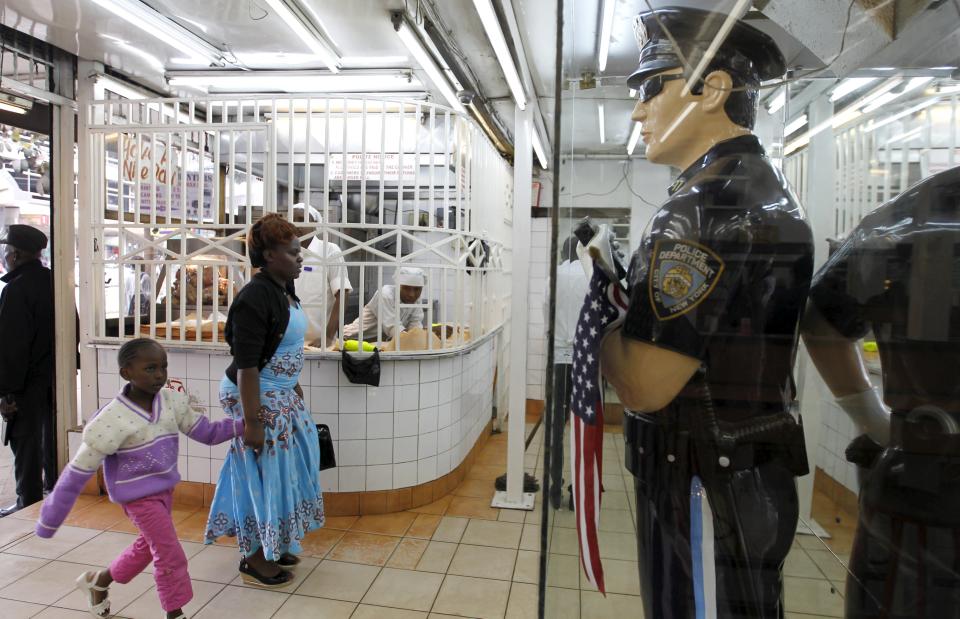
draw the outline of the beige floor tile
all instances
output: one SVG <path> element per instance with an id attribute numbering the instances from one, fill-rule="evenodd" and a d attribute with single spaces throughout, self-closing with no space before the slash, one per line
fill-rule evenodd
<path id="1" fill-rule="evenodd" d="M 627 617 L 641 619 L 643 614 L 641 602 L 638 596 L 621 595 L 608 593 L 605 597 L 598 592 L 582 591 L 581 596 L 581 619 L 608 619 L 620 617 Z"/>
<path id="2" fill-rule="evenodd" d="M 449 574 L 493 579 L 510 580 L 515 568 L 517 551 L 512 549 L 483 546 L 474 546 L 466 544 L 460 544 L 448 570 Z"/>
<path id="3" fill-rule="evenodd" d="M 415 514 L 416 518 L 403 536 L 430 540 L 442 520 L 441 516 L 430 514 Z"/>
<path id="4" fill-rule="evenodd" d="M 0 617 L 7 619 L 27 619 L 34 616 L 46 608 L 42 605 L 16 601 L 12 600 L 0 599 Z"/>
<path id="5" fill-rule="evenodd" d="M 436 574 L 389 568 L 384 568 L 371 586 L 362 600 L 363 604 L 379 606 L 385 606 L 416 611 L 430 611 L 444 578 L 442 574 Z"/>
<path id="6" fill-rule="evenodd" d="M 446 573 L 458 546 L 454 543 L 434 541 L 431 541 L 417 565 L 416 570 L 421 571 L 439 573 Z"/>
<path id="7" fill-rule="evenodd" d="M 396 548 L 402 538 L 389 536 L 348 531 L 330 552 L 328 557 L 333 560 L 380 566 L 385 565 Z"/>
<path id="8" fill-rule="evenodd" d="M 602 494 L 601 503 L 601 511 L 608 509 L 627 510 L 631 509 L 631 502 L 625 491 L 607 491 Z"/>
<path id="9" fill-rule="evenodd" d="M 504 522 L 508 522 L 523 523 L 527 512 L 523 510 L 511 509 L 501 509 L 497 520 Z"/>
<path id="10" fill-rule="evenodd" d="M 535 584 L 539 582 L 540 553 L 536 552 L 520 550 L 518 554 L 515 569 L 513 575 L 513 581 L 516 582 Z"/>
<path id="11" fill-rule="evenodd" d="M 375 566 L 347 563 L 325 560 L 320 563 L 300 586 L 294 592 L 299 595 L 305 595 L 358 603 L 366 593 L 372 583 L 380 572 L 380 568 Z"/>
<path id="12" fill-rule="evenodd" d="M 839 592 L 826 580 L 820 580 L 784 577 L 785 603 L 786 609 L 793 612 L 839 617 L 843 617 L 843 599 Z"/>
<path id="13" fill-rule="evenodd" d="M 291 595 L 272 619 L 349 619 L 357 606 L 357 603 L 323 599 L 298 595 Z"/>
<path id="14" fill-rule="evenodd" d="M 287 587 L 277 590 L 282 592 L 292 593 L 313 571 L 317 567 L 321 560 L 314 557 L 301 557 L 301 562 L 290 569 L 294 576 L 293 581 Z M 238 573 L 236 577 L 230 584 L 235 586 L 259 589 L 263 588 L 256 585 L 244 583 Z"/>
<path id="15" fill-rule="evenodd" d="M 575 529 L 576 527 L 576 519 L 574 511 L 568 511 L 565 507 L 558 510 L 554 511 L 552 517 L 552 525 L 556 527 Z M 606 510 L 608 506 L 604 503 L 602 510 Z M 603 511 L 601 511 L 601 516 L 602 518 Z"/>
<path id="16" fill-rule="evenodd" d="M 118 609 L 120 616 L 131 619 L 160 619 L 163 614 L 155 587 L 151 587 L 137 599 L 126 607 Z M 193 591 L 193 598 L 183 609 L 187 617 L 192 617 L 224 589 L 224 585 L 220 584 L 192 579 L 191 584 Z"/>
<path id="17" fill-rule="evenodd" d="M 531 511 L 527 511 L 525 517 L 524 522 L 531 524 L 541 524 L 543 516 L 542 507 L 537 506 Z"/>
<path id="18" fill-rule="evenodd" d="M 434 541 L 459 543 L 470 519 L 448 516 L 444 516 L 432 536 Z"/>
<path id="19" fill-rule="evenodd" d="M 551 541 L 548 548 L 551 553 L 566 554 L 579 556 L 579 543 L 576 529 L 572 529 L 554 528 Z"/>
<path id="20" fill-rule="evenodd" d="M 549 554 L 547 562 L 546 574 L 547 580 L 547 585 L 551 587 L 558 587 L 574 589 L 579 589 L 579 582 L 580 563 L 578 557 L 570 555 L 554 554 Z"/>
<path id="21" fill-rule="evenodd" d="M 48 604 L 65 596 L 74 588 L 75 579 L 86 570 L 99 569 L 95 566 L 70 563 L 64 563 L 52 561 L 0 590 L 0 597 L 34 603 Z"/>
<path id="22" fill-rule="evenodd" d="M 422 557 L 430 542 L 425 539 L 404 538 L 400 543 L 389 560 L 386 566 L 401 569 L 416 569 L 416 567 Z"/>
<path id="23" fill-rule="evenodd" d="M 122 609 L 131 604 L 147 591 L 154 587 L 154 580 L 151 574 L 140 574 L 128 583 L 124 584 L 115 583 L 111 585 L 108 594 L 111 601 L 111 610 L 116 614 Z M 88 607 L 88 598 L 86 594 L 74 588 L 67 594 L 55 602 L 54 606 L 75 610 L 86 611 Z"/>
<path id="24" fill-rule="evenodd" d="M 97 530 L 65 526 L 60 528 L 54 537 L 46 539 L 33 536 L 9 547 L 4 551 L 7 553 L 16 554 L 40 558 L 55 559 L 84 543 L 101 533 Z"/>
<path id="25" fill-rule="evenodd" d="M 849 556 L 845 554 L 835 556 L 832 552 L 825 550 L 806 550 L 808 555 L 827 578 L 833 581 L 837 581 L 842 582 L 846 580 L 848 572 Z"/>
<path id="26" fill-rule="evenodd" d="M 802 548 L 810 550 L 828 550 L 827 540 L 826 540 L 814 535 L 797 535 L 795 539 Z"/>
<path id="27" fill-rule="evenodd" d="M 429 613 L 376 606 L 362 604 L 358 606 L 351 619 L 427 619 Z"/>
<path id="28" fill-rule="evenodd" d="M 8 554 L 0 554 L 0 589 L 46 565 L 49 561 L 45 559 Z"/>
<path id="29" fill-rule="evenodd" d="M 533 551 L 539 551 L 541 544 L 541 525 L 535 524 L 525 524 L 523 527 L 519 549 Z"/>
<path id="30" fill-rule="evenodd" d="M 617 533 L 606 531 L 598 531 L 598 539 L 601 558 L 606 558 L 630 561 L 637 561 L 637 557 L 636 536 L 632 533 Z"/>
<path id="31" fill-rule="evenodd" d="M 784 563 L 783 574 L 785 576 L 820 579 L 824 577 L 820 570 L 804 549 L 792 549 L 788 554 Z"/>
<path id="32" fill-rule="evenodd" d="M 552 587 L 547 587 L 545 599 L 545 616 L 551 619 L 579 619 L 581 607 L 580 598 L 581 592 L 576 590 Z"/>
<path id="33" fill-rule="evenodd" d="M 456 576 L 446 576 L 433 608 L 436 613 L 457 615 L 482 619 L 501 619 L 504 615 L 509 597 L 510 583 L 506 581 L 484 579 Z"/>
<path id="34" fill-rule="evenodd" d="M 635 534 L 635 523 L 632 514 L 629 510 L 609 509 L 605 506 L 601 510 L 598 525 L 598 530 L 603 531 L 617 532 Z"/>
<path id="35" fill-rule="evenodd" d="M 407 512 L 400 512 L 387 514 L 361 516 L 351 527 L 351 531 L 379 534 L 382 535 L 403 536 L 417 518 L 418 514 Z"/>
<path id="36" fill-rule="evenodd" d="M 206 547 L 188 561 L 188 570 L 192 579 L 200 580 L 224 584 L 232 583 L 238 576 L 238 569 L 240 556 L 236 548 L 212 545 Z"/>
<path id="37" fill-rule="evenodd" d="M 607 593 L 613 593 L 638 596 L 640 593 L 638 563 L 631 561 L 623 561 L 611 559 L 603 559 L 603 565 L 605 589 Z M 586 591 L 597 591 L 596 587 L 590 584 L 578 562 L 578 569 L 580 576 L 580 589 Z"/>
<path id="38" fill-rule="evenodd" d="M 246 588 L 227 586 L 222 590 L 205 606 L 195 615 L 195 619 L 223 619 L 227 617 L 243 617 L 243 619 L 270 619 L 290 596 L 286 593 Z"/>
<path id="39" fill-rule="evenodd" d="M 59 557 L 61 561 L 91 564 L 106 567 L 138 537 L 136 535 L 105 531 Z"/>
<path id="40" fill-rule="evenodd" d="M 36 615 L 35 614 L 35 619 L 89 619 L 91 615 L 85 611 L 79 611 L 54 607 L 48 607 Z"/>
<path id="41" fill-rule="evenodd" d="M 471 519 L 460 542 L 466 544 L 490 546 L 518 549 L 522 532 L 524 525 L 516 523 Z"/>
<path id="42" fill-rule="evenodd" d="M 0 521 L 0 548 L 7 546 L 33 533 L 35 526 L 34 522 L 10 518 L 2 518 Z"/>
<path id="43" fill-rule="evenodd" d="M 506 614 L 506 619 L 537 619 L 538 615 L 538 587 L 532 584 L 514 583 L 511 588 Z"/>

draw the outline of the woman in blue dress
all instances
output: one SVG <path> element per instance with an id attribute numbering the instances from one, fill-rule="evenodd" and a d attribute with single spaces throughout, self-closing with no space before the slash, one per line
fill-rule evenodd
<path id="1" fill-rule="evenodd" d="M 242 557 L 239 569 L 245 583 L 278 588 L 291 583 L 293 575 L 281 568 L 298 564 L 301 541 L 308 531 L 324 526 L 324 512 L 319 473 L 319 446 L 315 425 L 304 403 L 299 377 L 303 364 L 303 345 L 308 322 L 292 283 L 300 274 L 302 261 L 297 229 L 279 215 L 269 214 L 252 226 L 246 241 L 251 264 L 261 269 L 232 302 L 224 334 L 234 359 L 220 385 L 220 401 L 228 417 L 245 419 L 246 427 L 242 443 L 237 439 L 231 446 L 219 477 L 206 528 L 205 543 L 209 544 L 222 535 L 236 536 Z"/>

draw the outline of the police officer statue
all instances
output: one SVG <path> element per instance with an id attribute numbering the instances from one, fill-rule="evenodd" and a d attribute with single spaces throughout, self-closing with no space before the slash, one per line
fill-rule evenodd
<path id="1" fill-rule="evenodd" d="M 687 8 L 666 8 L 638 15 L 635 26 L 640 47 L 640 63 L 627 82 L 639 95 L 633 118 L 641 124 L 648 160 L 683 170 L 669 190 L 669 198 L 651 220 L 632 259 L 628 276 L 630 300 L 623 325 L 607 334 L 601 349 L 602 370 L 629 412 L 625 421 L 627 465 L 635 477 L 640 586 L 646 617 L 662 619 L 783 617 L 781 568 L 795 534 L 798 516 L 795 476 L 807 473 L 802 431 L 791 412 L 795 396 L 792 368 L 796 351 L 798 322 L 806 301 L 812 269 L 812 234 L 799 203 L 751 130 L 755 122 L 759 84 L 785 73 L 785 61 L 771 38 L 743 22 L 737 22 L 688 91 L 685 86 L 727 15 Z"/>
<path id="2" fill-rule="evenodd" d="M 850 561 L 845 599 L 847 619 L 890 618 L 947 619 L 960 617 L 960 312 L 960 168 L 954 168 L 926 179 L 867 215 L 816 275 L 803 325 L 804 338 L 813 361 L 842 408 L 865 435 L 855 439 L 846 453 L 862 470 L 859 519 Z M 856 341 L 871 332 L 877 343 L 882 369 L 882 396 L 870 383 Z"/>

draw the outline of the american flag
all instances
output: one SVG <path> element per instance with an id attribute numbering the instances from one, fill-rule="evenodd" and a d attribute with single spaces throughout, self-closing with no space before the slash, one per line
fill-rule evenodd
<path id="1" fill-rule="evenodd" d="M 600 510 L 602 486 L 603 412 L 603 396 L 599 359 L 601 341 L 608 327 L 623 316 L 627 303 L 626 294 L 618 282 L 613 282 L 603 269 L 595 266 L 586 297 L 580 313 L 574 339 L 574 352 L 571 370 L 571 439 L 573 494 L 582 568 L 588 579 L 600 592 L 605 594 L 603 570 L 598 548 L 597 521 Z"/>

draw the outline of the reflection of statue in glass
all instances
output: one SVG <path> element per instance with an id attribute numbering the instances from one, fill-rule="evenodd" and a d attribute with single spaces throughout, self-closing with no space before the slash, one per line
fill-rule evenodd
<path id="1" fill-rule="evenodd" d="M 684 170 L 669 189 L 669 198 L 648 225 L 629 270 L 630 301 L 623 324 L 606 335 L 601 352 L 602 371 L 628 410 L 625 421 L 627 465 L 636 478 L 636 509 L 641 593 L 646 617 L 661 619 L 692 618 L 708 610 L 719 617 L 782 618 L 782 566 L 796 531 L 798 508 L 795 476 L 807 473 L 802 429 L 791 412 L 796 398 L 792 370 L 797 344 L 797 324 L 806 299 L 812 267 L 812 235 L 799 203 L 753 133 L 760 81 L 777 78 L 785 72 L 784 60 L 773 39 L 743 22 L 737 22 L 688 91 L 686 85 L 727 15 L 687 8 L 669 8 L 641 14 L 636 21 L 641 63 L 627 82 L 639 98 L 632 118 L 641 123 L 648 160 Z"/>
<path id="2" fill-rule="evenodd" d="M 838 403 L 863 434 L 847 448 L 847 458 L 861 468 L 859 521 L 850 560 L 845 602 L 848 619 L 891 617 L 946 619 L 960 616 L 960 313 L 960 167 L 927 179 L 867 215 L 816 275 L 802 332 L 811 356 Z M 860 353 L 858 339 L 875 337 L 882 368 L 882 395 L 872 386 Z"/>

